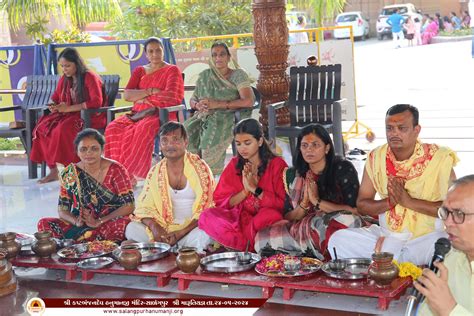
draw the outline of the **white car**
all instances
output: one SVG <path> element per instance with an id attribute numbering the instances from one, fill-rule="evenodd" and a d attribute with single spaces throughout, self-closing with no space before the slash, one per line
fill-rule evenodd
<path id="1" fill-rule="evenodd" d="M 376 26 L 377 34 L 377 39 L 382 40 L 386 36 L 390 38 L 392 35 L 391 26 L 387 24 L 387 20 L 389 16 L 393 14 L 398 8 L 399 14 L 403 16 L 406 20 L 409 16 L 413 19 L 418 18 L 421 22 L 422 16 L 416 9 L 414 5 L 410 3 L 405 4 L 389 5 L 384 7 L 381 12 L 377 20 Z"/>
<path id="2" fill-rule="evenodd" d="M 362 39 L 363 40 L 369 37 L 369 23 L 368 19 L 364 16 L 362 12 L 358 11 L 352 12 L 347 12 L 339 14 L 336 18 L 335 22 L 335 26 L 352 26 L 353 34 L 354 38 Z M 338 39 L 350 37 L 350 32 L 348 28 L 344 28 L 342 29 L 334 29 L 334 38 Z"/>

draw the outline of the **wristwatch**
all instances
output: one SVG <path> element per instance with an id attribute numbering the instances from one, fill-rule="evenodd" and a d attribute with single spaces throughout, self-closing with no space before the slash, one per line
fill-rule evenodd
<path id="1" fill-rule="evenodd" d="M 263 193 L 263 189 L 259 187 L 257 187 L 254 192 L 253 194 L 256 198 L 257 197 Z"/>

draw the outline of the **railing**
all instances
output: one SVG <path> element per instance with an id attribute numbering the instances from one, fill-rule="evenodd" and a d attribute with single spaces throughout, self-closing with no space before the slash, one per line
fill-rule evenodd
<path id="1" fill-rule="evenodd" d="M 202 43 L 207 41 L 224 40 L 232 39 L 232 48 L 239 48 L 240 46 L 239 39 L 253 37 L 253 33 L 243 33 L 241 34 L 234 34 L 226 35 L 210 36 L 189 38 L 175 39 L 170 40 L 173 43 L 189 43 L 189 44 L 194 42 L 198 51 L 202 50 Z M 331 31 L 337 29 L 350 28 L 350 37 L 353 41 L 353 34 L 351 26 L 332 26 L 328 27 L 311 28 L 300 30 L 289 30 L 289 33 L 308 33 L 308 35 L 310 42 L 319 42 L 322 37 L 323 40 L 325 36 L 321 37 L 321 32 L 327 31 Z"/>
<path id="2" fill-rule="evenodd" d="M 197 37 L 193 38 L 173 39 L 170 41 L 173 43 L 190 43 L 195 42 L 196 44 L 197 51 L 203 50 L 202 49 L 202 42 L 205 41 L 210 41 L 221 40 L 232 39 L 233 45 L 231 47 L 236 48 L 240 47 L 239 40 L 239 38 L 252 37 L 253 37 L 253 33 L 243 33 L 241 34 L 221 35 L 217 36 L 213 36 Z"/>

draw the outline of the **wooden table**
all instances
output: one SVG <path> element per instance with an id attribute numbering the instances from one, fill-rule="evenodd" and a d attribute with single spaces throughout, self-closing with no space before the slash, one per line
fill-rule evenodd
<path id="1" fill-rule="evenodd" d="M 76 263 L 80 260 L 74 259 L 65 259 L 60 257 L 56 254 L 54 254 L 50 257 L 42 258 L 36 255 L 32 256 L 21 256 L 19 255 L 11 260 L 12 265 L 19 267 L 39 268 L 56 269 L 61 270 L 65 270 L 66 274 L 66 280 L 71 280 L 75 278 L 77 273 L 76 268 Z"/>
<path id="2" fill-rule="evenodd" d="M 157 277 L 157 287 L 164 287 L 169 283 L 172 274 L 178 270 L 176 263 L 176 258 L 174 254 L 171 254 L 164 258 L 140 264 L 137 269 L 131 270 L 127 270 L 119 264 L 115 262 L 110 266 L 105 268 L 95 270 L 77 269 L 77 271 L 82 272 L 82 281 L 87 281 L 93 278 L 96 273 L 126 275 L 141 276 Z"/>
<path id="3" fill-rule="evenodd" d="M 262 291 L 262 298 L 268 298 L 272 297 L 275 287 L 276 279 L 258 274 L 253 270 L 244 272 L 230 273 L 219 273 L 203 271 L 200 267 L 193 273 L 186 273 L 179 271 L 173 274 L 172 278 L 178 279 L 178 288 L 180 291 L 184 291 L 188 289 L 189 285 L 192 281 L 202 281 L 216 283 L 244 285 L 257 287 L 261 287 Z"/>
<path id="4" fill-rule="evenodd" d="M 278 287 L 283 288 L 283 300 L 291 300 L 296 290 L 301 290 L 315 292 L 330 293 L 370 297 L 374 297 L 378 298 L 378 307 L 382 310 L 386 310 L 392 300 L 401 298 L 400 297 L 412 283 L 410 277 L 395 279 L 389 286 L 381 288 L 376 285 L 374 281 L 365 279 L 363 280 L 342 280 L 331 278 L 320 271 L 309 277 L 300 278 L 300 277 L 284 279 L 280 278 L 276 285 Z"/>

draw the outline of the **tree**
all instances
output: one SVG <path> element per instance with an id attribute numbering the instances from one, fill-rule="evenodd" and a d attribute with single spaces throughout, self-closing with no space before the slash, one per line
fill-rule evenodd
<path id="1" fill-rule="evenodd" d="M 302 9 L 309 13 L 311 17 L 315 18 L 317 26 L 323 26 L 327 20 L 331 20 L 338 14 L 342 12 L 346 3 L 346 0 L 289 0 L 288 2 L 292 4 L 295 7 L 301 10 Z"/>
<path id="2" fill-rule="evenodd" d="M 119 4 L 119 0 L 0 0 L 0 8 L 7 12 L 10 28 L 16 32 L 21 26 L 34 23 L 39 20 L 52 16 L 57 17 L 61 17 L 69 15 L 74 26 L 82 29 L 87 23 L 97 21 L 108 21 L 122 15 L 122 12 Z"/>
<path id="3" fill-rule="evenodd" d="M 251 1 L 247 0 L 216 1 L 202 0 L 177 1 L 173 3 L 169 1 L 129 0 L 122 16 L 112 22 L 110 28 L 115 36 L 122 39 L 142 39 L 152 36 L 178 38 L 185 38 L 229 34 L 247 33 L 252 32 L 253 26 L 252 22 Z M 173 45 L 179 50 L 182 45 Z M 187 49 L 192 48 L 187 45 Z"/>

